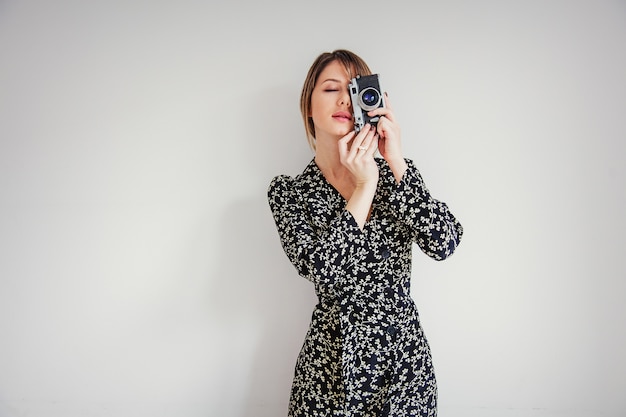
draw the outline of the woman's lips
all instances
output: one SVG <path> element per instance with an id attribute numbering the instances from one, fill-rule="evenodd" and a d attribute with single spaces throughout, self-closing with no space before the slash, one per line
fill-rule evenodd
<path id="1" fill-rule="evenodd" d="M 338 120 L 347 122 L 351 122 L 352 118 L 352 116 L 351 114 L 347 112 L 341 111 L 342 112 L 337 112 L 332 115 L 333 118 Z"/>

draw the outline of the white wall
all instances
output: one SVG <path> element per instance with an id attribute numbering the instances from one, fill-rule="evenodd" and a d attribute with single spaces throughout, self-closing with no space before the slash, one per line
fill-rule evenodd
<path id="1" fill-rule="evenodd" d="M 388 1 L 234 2 L 222 5 L 198 1 L 4 1 L 0 4 L 0 417 L 182 416 L 265 417 L 285 415 L 291 375 L 315 299 L 310 284 L 297 276 L 282 252 L 264 196 L 272 175 L 298 173 L 310 159 L 298 111 L 299 90 L 308 67 L 319 52 L 344 47 L 361 54 L 382 77 L 402 126 L 406 155 L 415 160 L 435 197 L 447 201 L 466 229 L 457 254 L 440 264 L 416 251 L 413 289 L 434 354 L 440 389 L 441 417 L 618 416 L 626 415 L 625 252 L 626 58 L 626 5 L 623 1 L 437 2 Z"/>

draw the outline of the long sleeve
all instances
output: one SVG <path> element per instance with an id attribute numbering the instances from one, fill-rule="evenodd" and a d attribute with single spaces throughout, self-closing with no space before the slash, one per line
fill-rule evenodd
<path id="1" fill-rule="evenodd" d="M 446 203 L 433 198 L 427 188 L 418 170 L 411 160 L 407 160 L 408 168 L 399 184 L 394 181 L 388 181 L 386 187 L 389 193 L 387 199 L 392 211 L 399 221 L 403 222 L 410 231 L 412 241 L 416 243 L 425 254 L 436 260 L 444 260 L 453 253 L 460 242 L 463 232 L 463 227 L 450 211 Z"/>
<path id="2" fill-rule="evenodd" d="M 313 216 L 320 214 L 310 212 L 311 207 L 303 197 L 296 186 L 296 180 L 286 175 L 276 176 L 271 182 L 268 191 L 268 201 L 275 221 L 282 246 L 287 256 L 300 275 L 308 279 L 317 285 L 334 285 L 335 281 L 343 277 L 348 265 L 364 255 L 365 248 L 362 234 L 355 220 L 349 212 L 345 209 L 334 214 L 327 227 L 321 228 L 314 225 Z"/>

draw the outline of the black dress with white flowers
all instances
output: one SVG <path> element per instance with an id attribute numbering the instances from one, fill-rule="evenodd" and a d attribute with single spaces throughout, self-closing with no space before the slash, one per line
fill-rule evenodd
<path id="1" fill-rule="evenodd" d="M 346 201 L 333 186 L 329 184 L 313 160 L 296 178 L 283 175 L 275 177 L 269 186 L 268 198 L 283 248 L 300 275 L 313 282 L 319 301 L 313 312 L 309 329 L 297 361 L 289 405 L 289 417 L 322 417 L 436 416 L 437 390 L 429 346 L 422 331 L 416 307 L 410 293 L 412 246 L 413 241 L 431 258 L 442 260 L 452 254 L 459 243 L 464 229 L 443 203 L 432 198 L 413 162 L 407 159 L 409 167 L 398 185 L 386 161 L 376 158 L 381 173 L 370 216 L 362 231 L 345 207 Z"/>

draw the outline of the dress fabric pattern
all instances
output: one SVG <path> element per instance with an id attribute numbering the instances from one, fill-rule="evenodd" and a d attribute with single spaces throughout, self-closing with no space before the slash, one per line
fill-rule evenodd
<path id="1" fill-rule="evenodd" d="M 370 217 L 362 230 L 345 207 L 346 201 L 324 177 L 313 159 L 297 177 L 282 175 L 273 178 L 268 189 L 268 199 L 284 251 L 300 275 L 313 282 L 319 302 L 313 311 L 309 329 L 296 363 L 288 411 L 289 417 L 374 417 L 437 416 L 437 390 L 430 349 L 420 324 L 417 308 L 410 294 L 412 244 L 416 243 L 425 254 L 436 260 L 443 260 L 453 253 L 460 241 L 463 229 L 444 203 L 432 198 L 413 162 L 407 158 L 408 168 L 399 184 L 384 159 L 376 158 L 380 174 Z"/>

